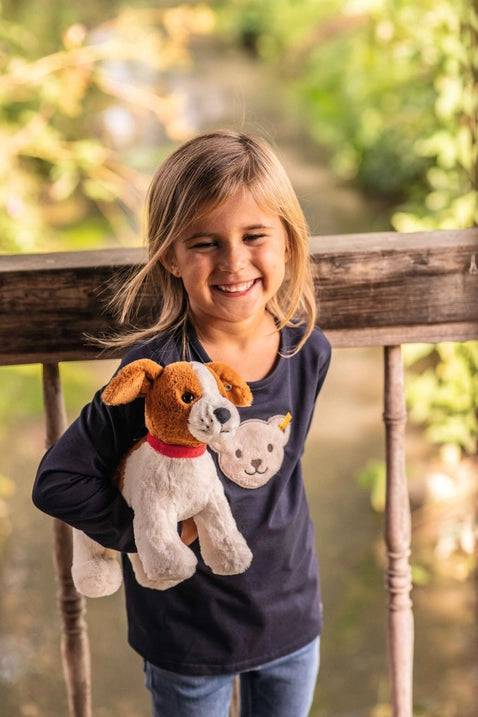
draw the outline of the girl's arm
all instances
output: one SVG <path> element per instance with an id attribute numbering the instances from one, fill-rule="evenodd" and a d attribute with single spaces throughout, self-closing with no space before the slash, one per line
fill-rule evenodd
<path id="1" fill-rule="evenodd" d="M 140 399 L 126 406 L 108 407 L 101 400 L 102 393 L 98 392 L 91 403 L 84 408 L 80 416 L 45 455 L 39 467 L 33 489 L 33 502 L 41 510 L 83 531 L 90 537 L 106 547 L 125 552 L 136 552 L 133 533 L 133 513 L 118 490 L 113 484 L 111 478 L 121 457 L 132 444 L 146 432 L 144 425 L 144 402 Z"/>

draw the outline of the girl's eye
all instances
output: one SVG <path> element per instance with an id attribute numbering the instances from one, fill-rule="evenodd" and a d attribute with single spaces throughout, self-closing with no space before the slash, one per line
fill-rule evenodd
<path id="1" fill-rule="evenodd" d="M 244 236 L 244 240 L 249 242 L 252 241 L 260 239 L 264 237 L 264 234 L 249 234 Z"/>
<path id="2" fill-rule="evenodd" d="M 197 250 L 198 249 L 207 249 L 215 247 L 217 243 L 213 241 L 205 240 L 206 241 L 201 241 L 194 244 L 193 244 L 192 248 Z"/>
<path id="3" fill-rule="evenodd" d="M 193 393 L 189 392 L 185 392 L 182 396 L 181 398 L 182 400 L 185 404 L 189 404 L 193 402 L 195 398 L 195 396 Z"/>

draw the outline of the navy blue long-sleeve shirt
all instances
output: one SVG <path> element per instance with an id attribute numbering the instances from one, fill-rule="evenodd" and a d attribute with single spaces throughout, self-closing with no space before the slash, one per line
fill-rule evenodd
<path id="1" fill-rule="evenodd" d="M 290 358 L 280 357 L 273 371 L 266 378 L 249 384 L 253 394 L 253 406 L 239 409 L 242 423 L 233 441 L 235 449 L 223 455 L 212 453 L 235 520 L 253 553 L 251 568 L 241 575 L 217 576 L 201 560 L 198 541 L 191 546 L 199 560 L 195 576 L 164 592 L 139 586 L 126 553 L 135 551 L 131 510 L 110 479 L 117 464 L 130 445 L 145 434 L 143 398 L 124 406 L 106 407 L 99 391 L 53 448 L 48 451 L 40 464 L 33 491 L 35 506 L 81 530 L 105 546 L 122 552 L 130 644 L 140 655 L 157 666 L 183 674 L 209 675 L 236 672 L 273 660 L 306 645 L 321 632 L 320 588 L 313 530 L 302 477 L 301 458 L 317 398 L 330 362 L 330 345 L 320 329 L 315 329 L 301 350 Z M 122 366 L 139 358 L 149 358 L 163 365 L 182 359 L 182 345 L 169 337 L 162 336 L 133 347 L 123 359 Z M 243 488 L 233 481 L 243 470 L 251 472 L 254 466 L 271 472 L 267 483 L 256 489 Z M 301 328 L 285 328 L 281 334 L 281 355 L 287 355 L 300 338 Z M 206 362 L 210 360 L 197 338 L 190 332 L 190 360 Z M 287 413 L 293 418 L 287 425 Z"/>

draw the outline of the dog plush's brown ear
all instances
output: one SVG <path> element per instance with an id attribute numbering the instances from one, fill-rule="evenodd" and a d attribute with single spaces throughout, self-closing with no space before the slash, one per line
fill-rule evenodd
<path id="1" fill-rule="evenodd" d="M 111 380 L 102 393 L 102 400 L 109 405 L 115 405 L 126 404 L 140 397 L 146 396 L 152 385 L 154 380 L 159 376 L 163 369 L 160 365 L 149 359 L 139 359 L 123 367 Z"/>
<path id="2" fill-rule="evenodd" d="M 226 364 L 221 362 L 210 362 L 205 364 L 208 368 L 216 377 L 220 393 L 229 400 L 236 406 L 251 406 L 253 399 L 252 393 L 248 385 L 236 371 Z"/>

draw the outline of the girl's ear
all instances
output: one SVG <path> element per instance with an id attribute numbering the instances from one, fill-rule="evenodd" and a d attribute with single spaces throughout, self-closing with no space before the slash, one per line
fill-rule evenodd
<path id="1" fill-rule="evenodd" d="M 166 270 L 174 276 L 180 278 L 181 275 L 179 269 L 175 260 L 174 253 L 171 251 L 165 255 L 161 256 L 159 260 Z"/>

